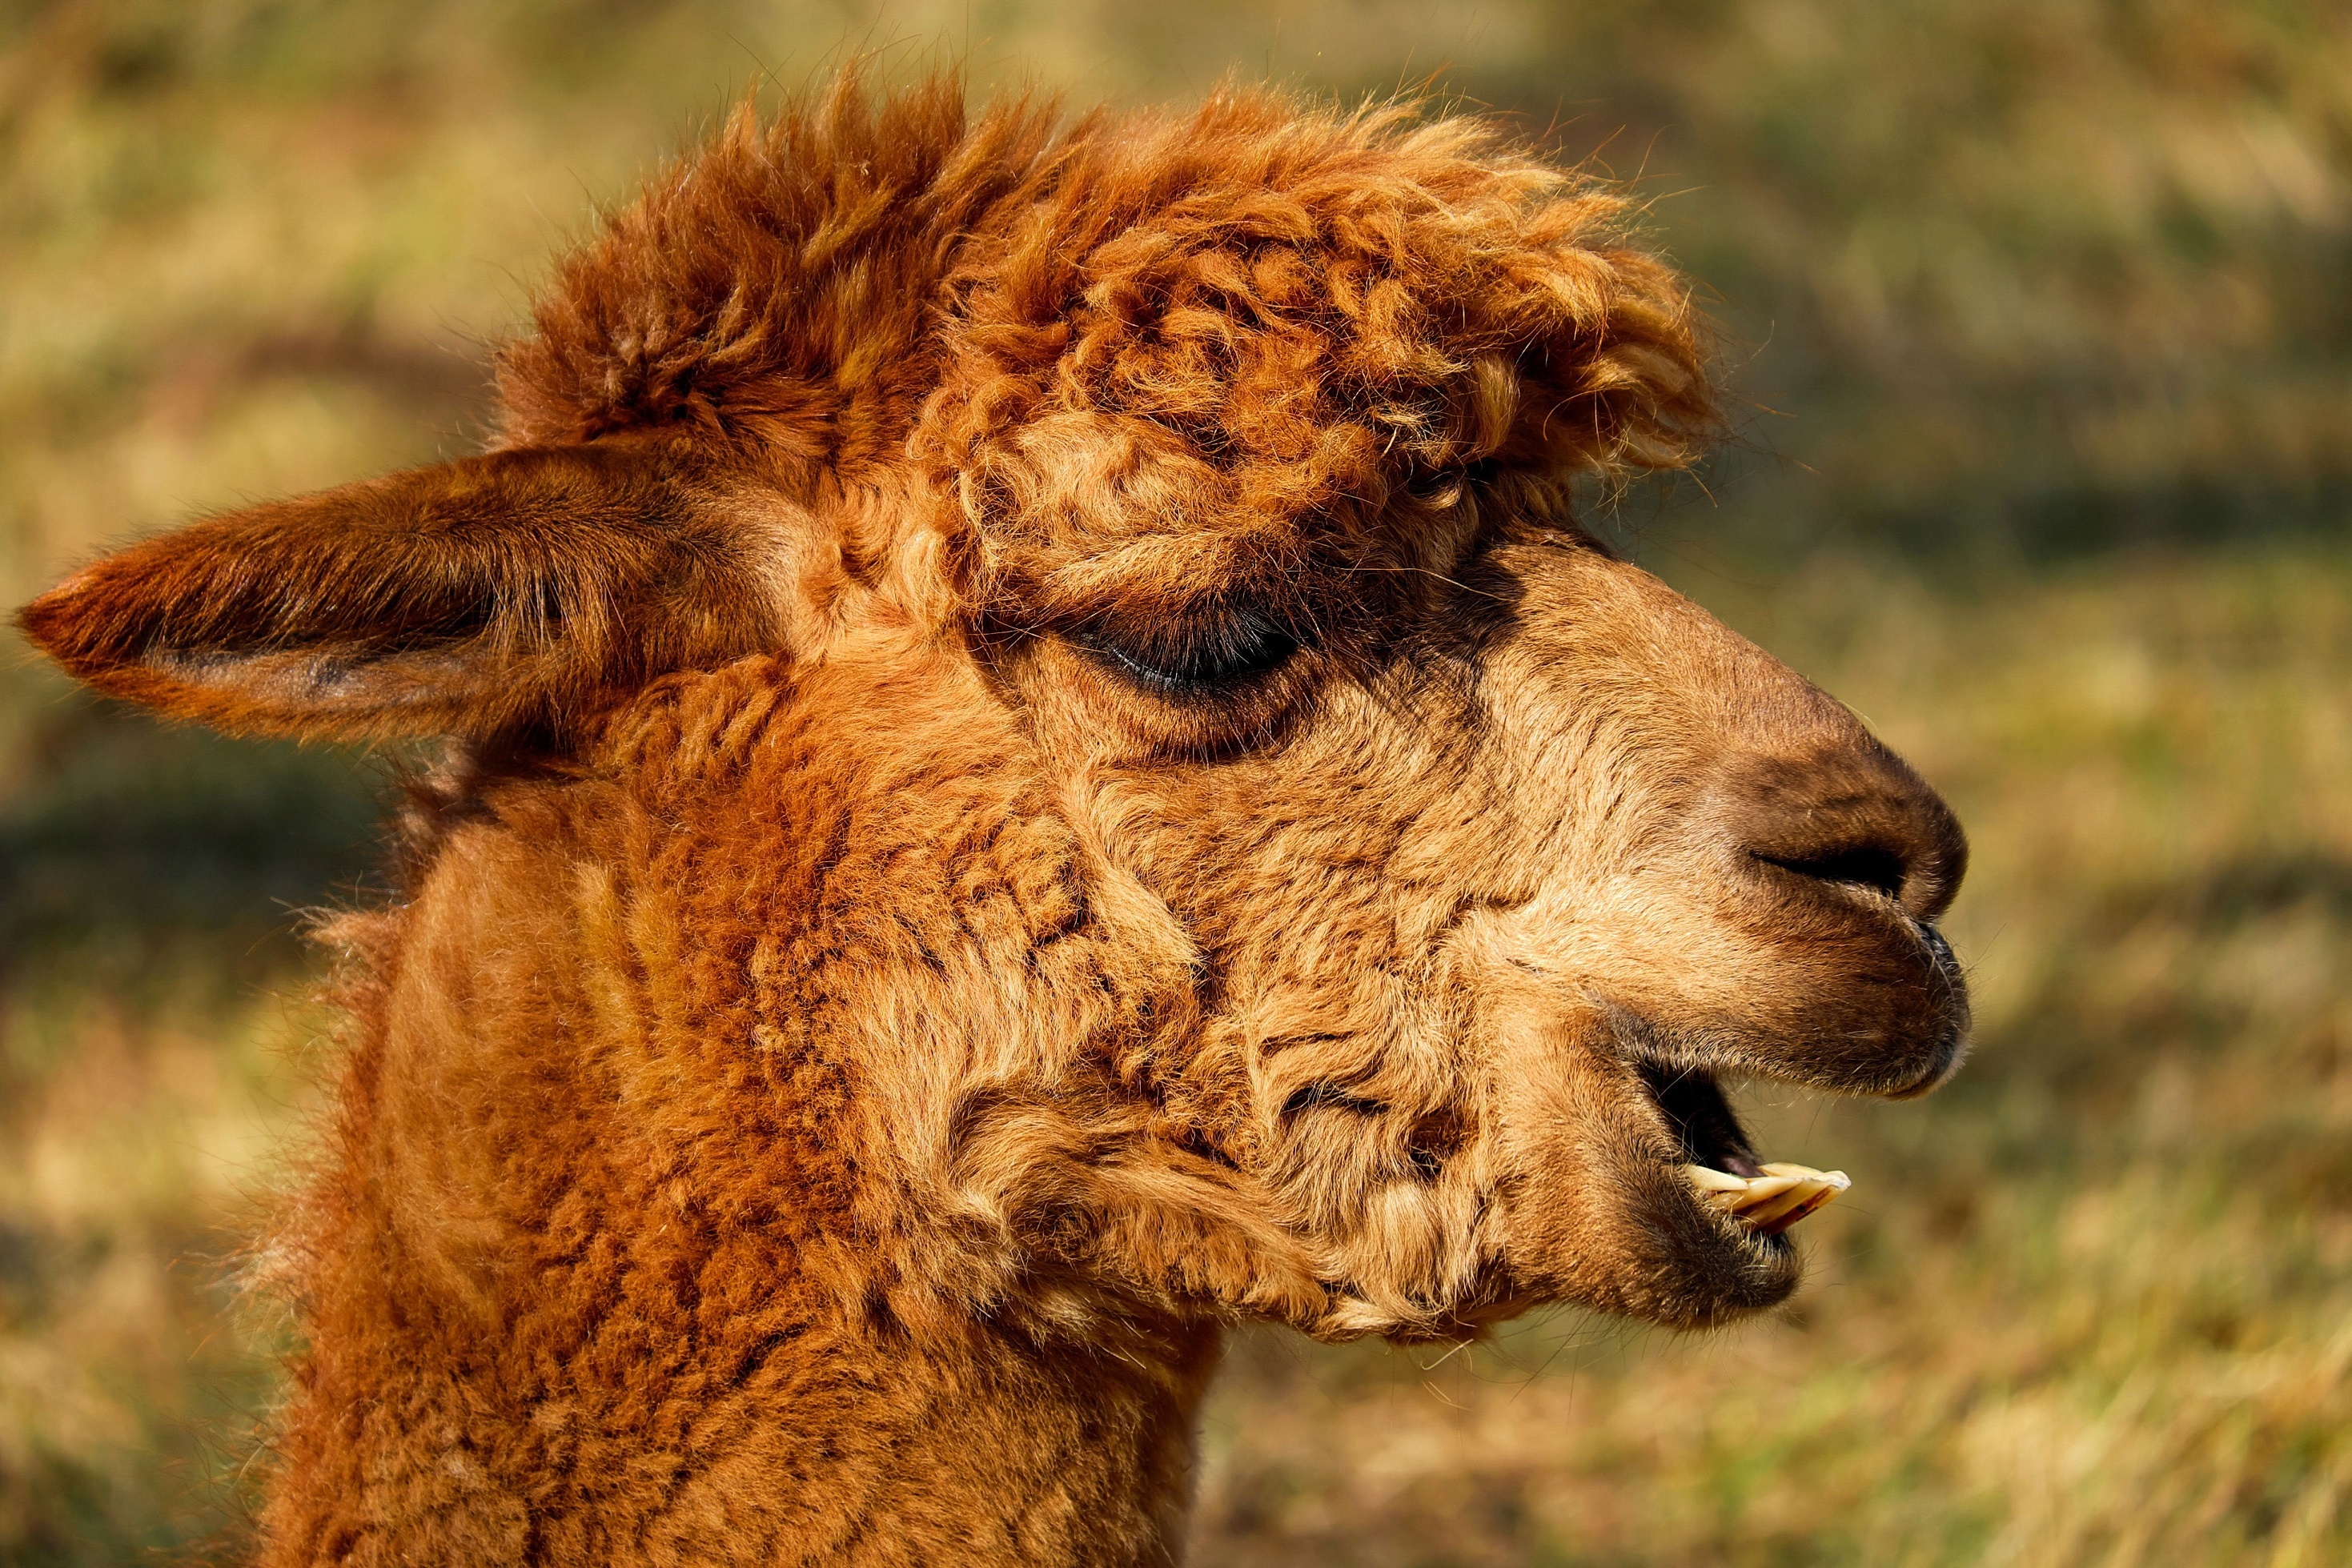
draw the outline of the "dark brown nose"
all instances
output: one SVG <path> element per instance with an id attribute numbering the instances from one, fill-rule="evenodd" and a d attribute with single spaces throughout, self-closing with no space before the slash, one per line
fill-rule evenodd
<path id="1" fill-rule="evenodd" d="M 1753 858 L 1815 883 L 1825 893 L 1872 890 L 1899 902 L 1915 920 L 1932 923 L 1949 906 L 1965 873 L 1968 847 L 1960 825 L 1945 802 L 1902 761 L 1867 735 L 1809 757 L 1756 759 L 1742 770 L 1735 827 Z"/>

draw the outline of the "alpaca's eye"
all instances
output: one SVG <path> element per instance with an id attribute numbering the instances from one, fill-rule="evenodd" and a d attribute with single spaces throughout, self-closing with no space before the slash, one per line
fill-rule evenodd
<path id="1" fill-rule="evenodd" d="M 1297 652 L 1300 641 L 1294 634 L 1258 612 L 1244 610 L 1189 621 L 1176 620 L 1142 625 L 1104 621 L 1072 631 L 1070 640 L 1126 676 L 1158 690 L 1176 694 L 1201 694 L 1270 674 Z"/>

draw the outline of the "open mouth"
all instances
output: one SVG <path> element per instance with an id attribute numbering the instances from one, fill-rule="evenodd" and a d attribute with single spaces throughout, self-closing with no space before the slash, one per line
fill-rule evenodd
<path id="1" fill-rule="evenodd" d="M 1760 1163 L 1716 1079 L 1705 1071 L 1644 1064 L 1639 1070 L 1650 1093 L 1680 1141 L 1685 1172 L 1702 1205 L 1758 1236 L 1777 1237 L 1852 1186 L 1843 1172 L 1824 1172 L 1790 1162 Z"/>

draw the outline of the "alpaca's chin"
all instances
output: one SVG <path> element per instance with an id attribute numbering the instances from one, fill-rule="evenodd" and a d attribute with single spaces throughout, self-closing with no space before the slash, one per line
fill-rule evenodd
<path id="1" fill-rule="evenodd" d="M 1644 1064 L 1639 1068 L 1639 1118 L 1650 1128 L 1663 1121 L 1670 1134 L 1672 1156 L 1666 1163 L 1643 1155 L 1636 1168 L 1621 1173 L 1636 1219 L 1625 1239 L 1647 1255 L 1635 1267 L 1652 1281 L 1652 1289 L 1624 1304 L 1637 1316 L 1680 1329 L 1715 1326 L 1778 1305 L 1801 1283 L 1803 1264 L 1787 1232 L 1850 1186 L 1843 1173 L 1761 1160 L 1715 1076 L 1704 1071 Z"/>

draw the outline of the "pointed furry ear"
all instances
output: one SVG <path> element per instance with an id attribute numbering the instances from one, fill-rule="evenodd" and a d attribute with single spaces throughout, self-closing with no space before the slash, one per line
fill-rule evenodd
<path id="1" fill-rule="evenodd" d="M 112 695 L 232 731 L 345 738 L 443 734 L 483 737 L 529 727 L 560 731 L 653 676 L 781 646 L 782 617 L 764 560 L 768 532 L 663 446 L 615 443 L 503 452 L 400 474 L 205 520 L 95 562 L 27 606 L 17 619 L 31 640 L 76 675 Z"/>

